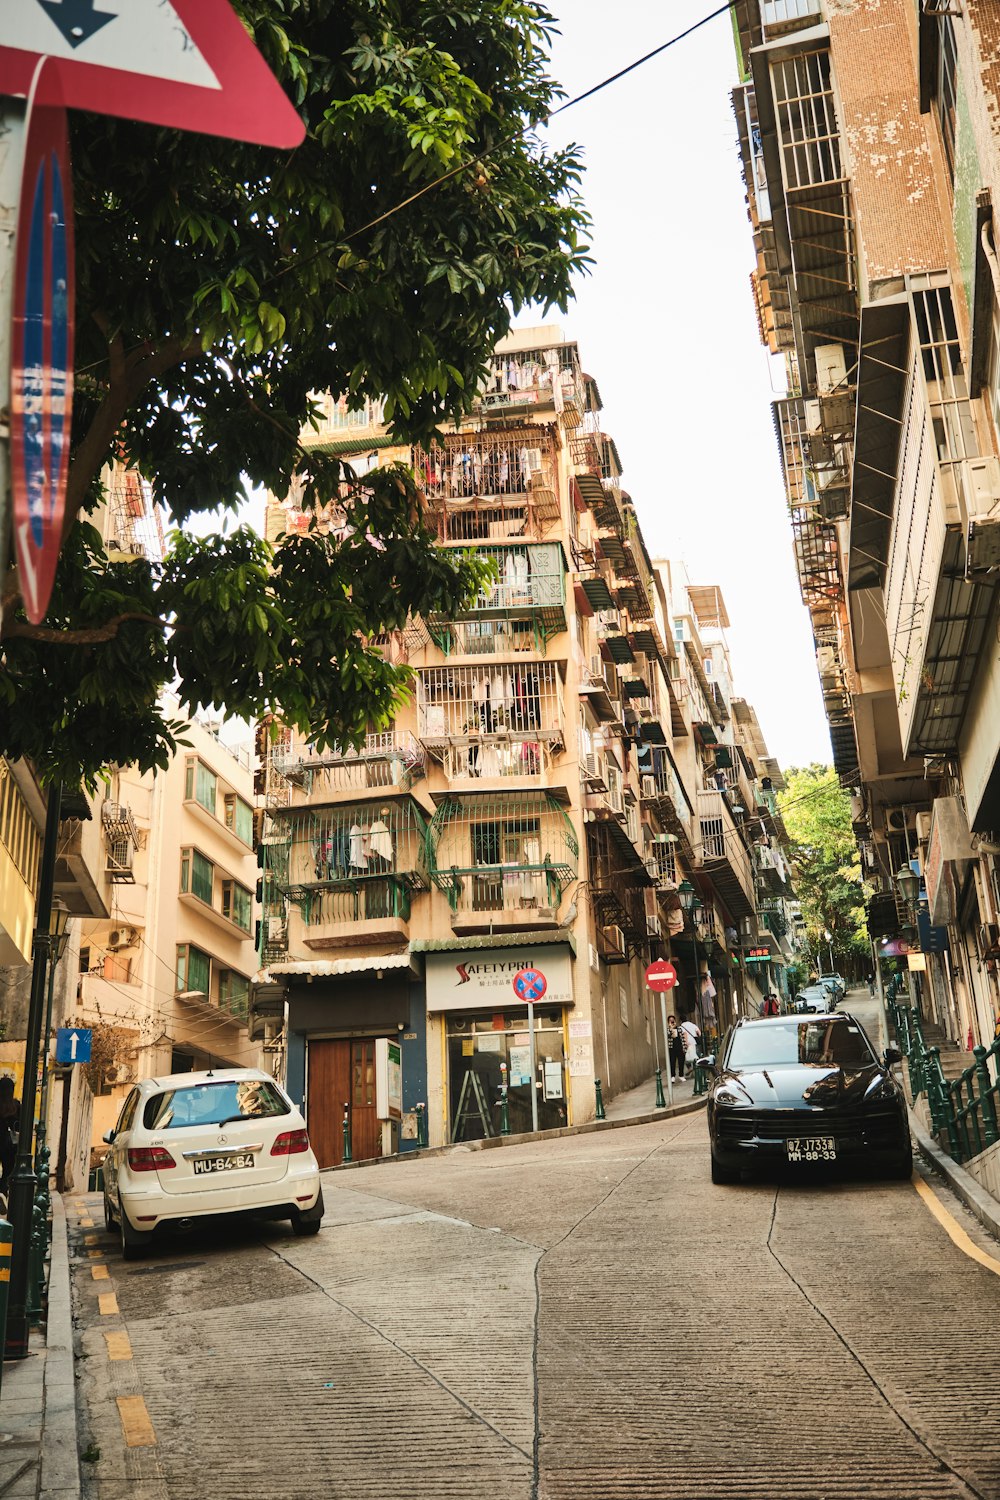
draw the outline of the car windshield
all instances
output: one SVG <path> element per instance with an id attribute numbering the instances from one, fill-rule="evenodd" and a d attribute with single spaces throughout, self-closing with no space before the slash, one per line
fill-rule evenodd
<path id="1" fill-rule="evenodd" d="M 276 1116 L 289 1113 L 289 1107 L 271 1081 L 260 1079 L 243 1079 L 214 1082 L 206 1082 L 178 1088 L 154 1095 L 147 1101 L 143 1116 L 144 1127 L 149 1130 L 166 1130 L 194 1125 L 218 1125 L 228 1121 Z"/>
<path id="2" fill-rule="evenodd" d="M 852 1070 L 871 1065 L 876 1059 L 860 1026 L 844 1016 L 820 1021 L 743 1026 L 733 1035 L 725 1065 L 734 1070 L 813 1064 Z"/>

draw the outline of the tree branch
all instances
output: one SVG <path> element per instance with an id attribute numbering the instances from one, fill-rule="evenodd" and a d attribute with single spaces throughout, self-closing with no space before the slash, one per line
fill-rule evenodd
<path id="1" fill-rule="evenodd" d="M 4 638 L 17 637 L 58 645 L 74 646 L 104 643 L 114 638 L 123 623 L 134 620 L 144 622 L 166 630 L 168 626 L 167 622 L 155 616 L 140 612 L 124 612 L 99 627 L 62 630 L 49 627 L 33 625 L 25 621 L 11 620 L 4 628 Z"/>

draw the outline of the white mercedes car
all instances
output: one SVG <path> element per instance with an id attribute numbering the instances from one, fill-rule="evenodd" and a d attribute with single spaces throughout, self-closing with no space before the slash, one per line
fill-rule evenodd
<path id="1" fill-rule="evenodd" d="M 104 1162 L 104 1207 L 107 1229 L 119 1232 L 123 1257 L 129 1260 L 144 1252 L 159 1227 L 209 1216 L 243 1214 L 264 1218 L 289 1218 L 295 1235 L 313 1235 L 319 1230 L 324 1211 L 319 1166 L 311 1148 L 303 1116 L 274 1079 L 258 1069 L 219 1069 L 143 1080 L 130 1091 L 115 1127 L 103 1137 L 110 1147 Z"/>

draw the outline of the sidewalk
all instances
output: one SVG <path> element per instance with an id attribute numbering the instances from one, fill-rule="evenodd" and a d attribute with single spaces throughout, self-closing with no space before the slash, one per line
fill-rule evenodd
<path id="1" fill-rule="evenodd" d="M 28 1496 L 44 1500 L 79 1500 L 80 1484 L 67 1235 L 64 1205 L 60 1194 L 52 1193 L 52 1238 L 47 1331 L 33 1328 L 28 1358 L 4 1363 L 0 1407 L 0 1497 L 4 1500 L 20 1500 Z"/>
<path id="2" fill-rule="evenodd" d="M 651 1114 L 662 1114 L 664 1110 L 655 1108 L 656 1088 L 655 1075 L 651 1075 L 646 1081 L 617 1095 L 605 1104 L 606 1120 L 611 1121 L 631 1120 Z M 689 1102 L 693 1097 L 693 1078 L 681 1080 L 673 1079 L 673 1105 Z M 664 1073 L 662 1082 L 665 1099 L 669 1100 L 667 1077 Z"/>

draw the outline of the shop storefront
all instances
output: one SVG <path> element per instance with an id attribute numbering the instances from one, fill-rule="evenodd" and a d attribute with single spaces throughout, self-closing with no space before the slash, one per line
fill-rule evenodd
<path id="1" fill-rule="evenodd" d="M 471 949 L 463 952 L 429 953 L 426 960 L 427 1012 L 437 1013 L 443 1030 L 446 1069 L 445 1096 L 447 1138 L 455 1142 L 494 1136 L 499 1133 L 501 1090 L 506 1079 L 511 1132 L 532 1129 L 531 1090 L 534 1085 L 540 1130 L 568 1124 L 567 1011 L 573 1004 L 571 955 L 568 945 L 555 944 L 536 947 Z M 525 967 L 543 972 L 547 987 L 544 997 L 534 1008 L 534 1080 L 527 1006 L 517 1000 L 511 981 Z"/>

